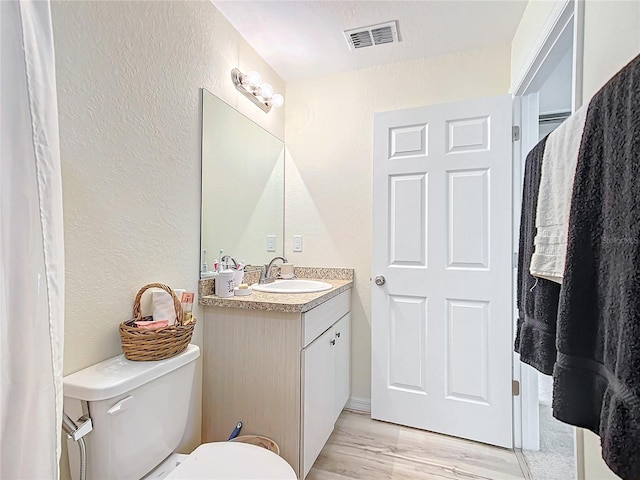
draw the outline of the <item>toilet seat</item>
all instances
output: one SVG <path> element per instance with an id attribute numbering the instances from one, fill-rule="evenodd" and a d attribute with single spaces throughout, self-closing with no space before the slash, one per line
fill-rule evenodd
<path id="1" fill-rule="evenodd" d="M 167 476 L 165 480 L 268 480 L 296 480 L 297 478 L 293 469 L 283 458 L 268 450 L 254 445 L 237 442 L 214 442 L 200 445 L 178 466 Z"/>

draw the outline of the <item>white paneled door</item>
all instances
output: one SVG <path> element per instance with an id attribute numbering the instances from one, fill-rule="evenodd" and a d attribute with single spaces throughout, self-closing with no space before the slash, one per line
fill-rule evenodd
<path id="1" fill-rule="evenodd" d="M 512 293 L 511 287 L 512 229 L 512 145 L 511 141 L 512 101 L 510 95 L 376 114 L 374 132 L 373 283 L 372 293 L 372 418 L 507 447 L 512 447 Z"/>

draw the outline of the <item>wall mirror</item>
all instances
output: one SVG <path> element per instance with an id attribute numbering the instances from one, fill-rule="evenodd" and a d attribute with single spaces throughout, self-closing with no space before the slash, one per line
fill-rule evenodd
<path id="1" fill-rule="evenodd" d="M 279 139 L 243 115 L 207 90 L 203 88 L 202 103 L 202 167 L 201 256 L 206 249 L 206 262 L 211 270 L 214 259 L 219 258 L 220 249 L 240 262 L 251 265 L 266 264 L 274 256 L 283 255 L 284 215 L 284 143 Z"/>

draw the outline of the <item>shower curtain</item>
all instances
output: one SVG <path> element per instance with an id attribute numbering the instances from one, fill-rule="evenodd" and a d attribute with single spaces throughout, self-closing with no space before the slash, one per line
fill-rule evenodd
<path id="1" fill-rule="evenodd" d="M 61 444 L 63 327 L 64 305 L 64 266 L 61 177 L 58 132 L 58 123 L 51 13 L 48 1 L 0 1 L 0 53 L 2 64 L 0 75 L 0 362 L 0 479 L 59 479 L 59 460 Z"/>

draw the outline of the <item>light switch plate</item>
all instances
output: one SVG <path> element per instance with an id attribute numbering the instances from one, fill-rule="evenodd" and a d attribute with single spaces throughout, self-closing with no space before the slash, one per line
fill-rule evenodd
<path id="1" fill-rule="evenodd" d="M 275 252 L 276 250 L 276 236 L 274 235 L 267 235 L 267 252 Z"/>
<path id="2" fill-rule="evenodd" d="M 302 252 L 303 250 L 303 244 L 302 235 L 294 235 L 293 238 L 293 252 Z"/>

